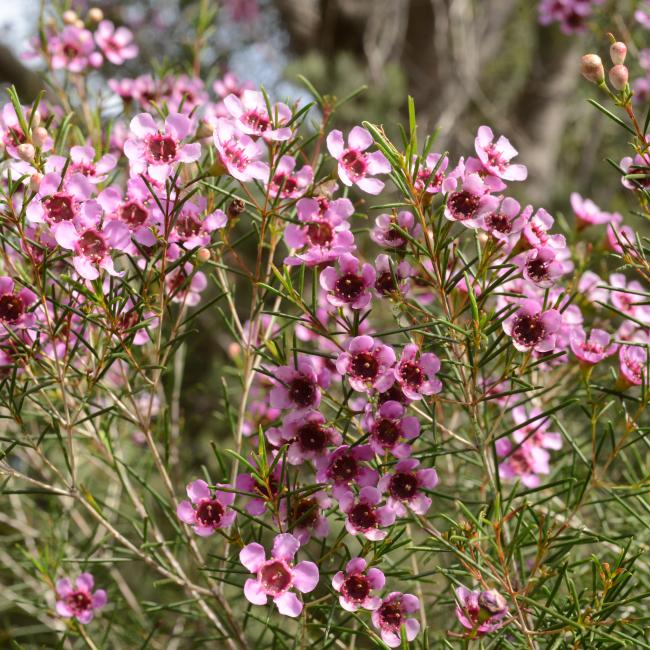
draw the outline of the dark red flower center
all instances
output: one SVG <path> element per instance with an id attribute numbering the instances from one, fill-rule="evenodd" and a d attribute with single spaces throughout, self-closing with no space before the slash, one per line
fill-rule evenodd
<path id="1" fill-rule="evenodd" d="M 149 137 L 148 144 L 149 154 L 154 162 L 163 163 L 169 163 L 175 160 L 177 153 L 177 144 L 173 137 L 168 135 L 156 134 Z"/>
<path id="2" fill-rule="evenodd" d="M 315 384 L 303 375 L 300 375 L 291 380 L 288 389 L 290 399 L 299 406 L 303 407 L 307 407 L 313 404 L 316 399 L 316 388 Z"/>
<path id="3" fill-rule="evenodd" d="M 341 592 L 346 599 L 356 603 L 360 603 L 366 600 L 370 593 L 371 589 L 369 581 L 367 577 L 362 575 L 352 575 L 347 577 L 341 586 Z"/>
<path id="4" fill-rule="evenodd" d="M 512 222 L 508 216 L 500 212 L 496 212 L 489 215 L 486 220 L 488 227 L 492 230 L 494 230 L 503 234 L 509 234 L 512 229 Z"/>
<path id="5" fill-rule="evenodd" d="M 198 235 L 201 231 L 202 223 L 193 217 L 188 215 L 177 219 L 175 228 L 180 237 L 185 238 L 189 238 Z"/>
<path id="6" fill-rule="evenodd" d="M 386 418 L 381 418 L 374 424 L 373 432 L 375 437 L 384 448 L 391 448 L 396 444 L 400 437 L 400 432 L 396 422 Z"/>
<path id="7" fill-rule="evenodd" d="M 24 305 L 22 300 L 19 296 L 11 294 L 5 294 L 0 296 L 0 320 L 7 322 L 15 322 L 20 318 L 24 310 Z"/>
<path id="8" fill-rule="evenodd" d="M 525 313 L 516 316 L 512 330 L 512 337 L 519 343 L 526 346 L 534 346 L 544 338 L 546 331 L 539 314 L 534 315 Z"/>
<path id="9" fill-rule="evenodd" d="M 304 528 L 309 528 L 315 526 L 317 522 L 319 509 L 315 499 L 305 498 L 307 499 L 294 500 L 292 507 L 292 518 L 295 525 Z"/>
<path id="10" fill-rule="evenodd" d="M 44 202 L 45 207 L 49 218 L 52 222 L 57 223 L 64 221 L 69 221 L 73 219 L 75 215 L 73 205 L 73 199 L 70 195 L 60 192 L 54 194 Z"/>
<path id="11" fill-rule="evenodd" d="M 92 600 L 89 594 L 83 591 L 75 591 L 65 597 L 65 601 L 68 606 L 73 612 L 75 614 L 81 614 L 90 608 L 92 604 Z"/>
<path id="12" fill-rule="evenodd" d="M 378 397 L 378 405 L 382 406 L 381 405 L 388 401 L 396 401 L 400 403 L 404 404 L 408 401 L 402 390 L 401 386 L 397 383 L 394 383 L 388 390 L 382 393 Z"/>
<path id="13" fill-rule="evenodd" d="M 146 220 L 148 216 L 147 210 L 137 201 L 129 201 L 122 205 L 119 210 L 119 216 L 122 221 L 133 227 L 141 226 Z"/>
<path id="14" fill-rule="evenodd" d="M 324 247 L 330 245 L 333 239 L 333 230 L 331 225 L 326 221 L 315 221 L 309 223 L 307 227 L 307 237 L 312 245 Z"/>
<path id="15" fill-rule="evenodd" d="M 379 363 L 375 357 L 369 352 L 361 352 L 353 356 L 350 363 L 350 374 L 355 378 L 371 382 L 376 378 L 379 370 Z"/>
<path id="16" fill-rule="evenodd" d="M 352 149 L 348 149 L 344 153 L 341 160 L 348 174 L 353 181 L 364 177 L 367 169 L 367 164 L 365 155 L 360 151 Z"/>
<path id="17" fill-rule="evenodd" d="M 196 520 L 202 525 L 208 527 L 217 527 L 220 523 L 224 514 L 224 507 L 217 499 L 204 499 L 199 504 L 196 510 Z"/>
<path id="18" fill-rule="evenodd" d="M 295 192 L 298 186 L 296 178 L 287 174 L 281 173 L 277 173 L 273 178 L 272 184 L 279 190 L 281 190 L 283 194 L 290 195 Z"/>
<path id="19" fill-rule="evenodd" d="M 370 505 L 362 503 L 357 503 L 348 514 L 348 519 L 353 526 L 363 531 L 378 527 L 377 526 L 377 517 L 374 510 Z"/>
<path id="20" fill-rule="evenodd" d="M 389 271 L 385 271 L 378 276 L 375 285 L 376 290 L 383 295 L 388 295 L 396 291 L 397 288 L 394 281 L 393 274 Z"/>
<path id="21" fill-rule="evenodd" d="M 447 205 L 453 217 L 458 220 L 462 221 L 471 218 L 475 213 L 479 205 L 480 197 L 465 190 L 453 193 L 449 198 Z"/>
<path id="22" fill-rule="evenodd" d="M 272 125 L 267 115 L 253 110 L 243 115 L 242 120 L 251 130 L 259 132 L 264 132 Z"/>
<path id="23" fill-rule="evenodd" d="M 411 472 L 396 472 L 391 478 L 389 485 L 389 491 L 391 495 L 397 499 L 404 500 L 410 500 L 417 494 L 418 488 L 418 482 L 415 473 Z"/>
<path id="24" fill-rule="evenodd" d="M 417 389 L 422 385 L 425 380 L 425 374 L 421 367 L 415 362 L 411 361 L 401 362 L 398 370 L 400 377 L 410 388 Z"/>
<path id="25" fill-rule="evenodd" d="M 346 302 L 353 302 L 361 296 L 365 289 L 365 284 L 362 277 L 353 273 L 348 273 L 336 279 L 334 291 L 338 298 Z"/>
<path id="26" fill-rule="evenodd" d="M 303 450 L 311 452 L 321 452 L 326 448 L 328 441 L 328 435 L 321 425 L 315 422 L 309 422 L 298 429 L 296 437 L 300 446 Z"/>
<path id="27" fill-rule="evenodd" d="M 528 275 L 533 282 L 541 282 L 549 279 L 549 262 L 537 258 L 526 261 L 526 271 Z"/>
<path id="28" fill-rule="evenodd" d="M 266 593 L 273 596 L 279 595 L 286 591 L 292 584 L 292 575 L 288 567 L 283 561 L 277 560 L 270 560 L 263 565 L 259 571 L 258 577 Z"/>
<path id="29" fill-rule="evenodd" d="M 101 261 L 105 256 L 107 252 L 107 247 L 103 237 L 93 230 L 88 230 L 79 237 L 77 246 L 82 255 L 91 261 L 97 263 Z"/>
<path id="30" fill-rule="evenodd" d="M 330 476 L 335 480 L 348 482 L 354 479 L 357 475 L 359 467 L 356 459 L 349 454 L 345 454 L 337 457 L 330 466 L 329 471 Z"/>
<path id="31" fill-rule="evenodd" d="M 400 601 L 391 601 L 383 603 L 377 611 L 381 627 L 394 632 L 398 632 L 403 620 L 403 615 Z"/>

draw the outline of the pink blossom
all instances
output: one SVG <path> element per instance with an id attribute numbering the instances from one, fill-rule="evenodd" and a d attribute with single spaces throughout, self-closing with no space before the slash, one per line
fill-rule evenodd
<path id="1" fill-rule="evenodd" d="M 456 615 L 461 624 L 466 628 L 479 635 L 488 634 L 500 628 L 504 623 L 503 618 L 508 614 L 508 607 L 504 597 L 495 590 L 483 591 L 471 591 L 461 585 L 455 590 L 458 602 L 456 609 Z"/>
<path id="2" fill-rule="evenodd" d="M 387 503 L 399 517 L 406 517 L 408 513 L 407 508 L 411 510 L 418 515 L 425 515 L 432 503 L 431 498 L 427 496 L 424 490 L 432 490 L 438 483 L 438 476 L 436 470 L 432 468 L 417 469 L 421 463 L 417 460 L 412 458 L 408 458 L 398 461 L 391 472 L 383 475 L 376 486 L 383 493 L 388 494 Z"/>
<path id="3" fill-rule="evenodd" d="M 336 362 L 336 367 L 339 373 L 348 377 L 350 384 L 354 390 L 367 392 L 373 389 L 381 392 L 387 390 L 392 385 L 394 378 L 392 370 L 396 357 L 393 349 L 367 335 L 362 335 L 349 340 L 346 351 L 340 354 Z"/>
<path id="4" fill-rule="evenodd" d="M 0 139 L 7 153 L 13 158 L 19 159 L 18 151 L 18 147 L 27 142 L 27 136 L 22 129 L 14 107 L 10 102 L 3 105 L 0 115 Z M 53 145 L 53 139 L 49 136 L 41 146 L 41 151 L 46 152 L 52 149 Z M 28 121 L 32 109 L 24 105 L 23 110 L 23 114 Z M 29 170 L 34 168 L 20 160 L 20 165 L 25 167 L 25 173 L 34 173 Z M 34 126 L 40 122 L 41 115 L 38 110 L 34 116 Z"/>
<path id="5" fill-rule="evenodd" d="M 541 247 L 532 249 L 515 257 L 513 261 L 521 270 L 525 279 L 542 288 L 547 288 L 553 286 L 558 278 L 560 278 L 565 272 L 565 267 L 560 258 L 559 251 L 550 247 Z"/>
<path id="6" fill-rule="evenodd" d="M 290 532 L 275 536 L 270 559 L 266 560 L 266 555 L 263 545 L 256 543 L 247 544 L 239 553 L 240 562 L 256 577 L 247 579 L 244 588 L 244 594 L 247 600 L 256 605 L 266 605 L 268 596 L 272 598 L 281 614 L 292 617 L 299 616 L 304 606 L 294 592 L 293 588 L 302 593 L 308 593 L 314 590 L 318 583 L 319 573 L 317 565 L 309 561 L 304 561 L 294 564 L 293 559 L 300 546 L 300 542 Z"/>
<path id="7" fill-rule="evenodd" d="M 200 294 L 207 288 L 208 284 L 207 278 L 203 272 L 197 271 L 195 265 L 188 261 L 183 264 L 177 265 L 165 277 L 166 288 L 171 298 L 172 302 L 179 303 L 189 306 L 196 306 L 200 301 Z M 176 244 L 171 244 L 167 253 L 168 258 L 173 262 L 181 257 L 181 250 Z"/>
<path id="8" fill-rule="evenodd" d="M 490 194 L 490 188 L 478 173 L 470 173 L 461 178 L 459 189 L 449 195 L 445 207 L 445 217 L 452 221 L 457 221 L 469 228 L 477 228 L 482 226 L 484 215 L 494 212 L 500 202 L 496 197 Z"/>
<path id="9" fill-rule="evenodd" d="M 29 204 L 26 210 L 27 219 L 32 223 L 46 223 L 52 226 L 62 223 L 79 223 L 82 219 L 81 210 L 93 193 L 94 188 L 85 176 L 76 172 L 66 179 L 65 183 L 58 173 L 52 172 L 43 176 L 37 194 Z M 89 212 L 93 214 L 101 211 L 98 206 L 93 207 L 92 203 L 88 208 Z"/>
<path id="10" fill-rule="evenodd" d="M 622 224 L 620 215 L 613 214 L 610 221 L 606 227 L 606 240 L 608 248 L 617 254 L 622 255 L 625 249 L 636 246 L 636 238 L 635 231 L 629 226 Z"/>
<path id="11" fill-rule="evenodd" d="M 633 190 L 646 188 L 650 187 L 650 158 L 646 152 L 644 155 L 639 154 L 635 154 L 634 158 L 630 157 L 625 157 L 620 161 L 619 166 L 625 173 L 621 180 L 624 187 Z M 625 176 L 634 174 L 640 177 L 637 178 L 628 178 Z M 646 136 L 646 142 L 650 142 L 650 136 Z"/>
<path id="12" fill-rule="evenodd" d="M 499 136 L 498 140 L 494 143 L 494 134 L 488 126 L 481 126 L 478 130 L 478 134 L 475 140 L 475 150 L 485 169 L 489 173 L 501 179 L 511 181 L 524 181 L 527 177 L 527 168 L 520 164 L 511 164 L 510 160 L 517 155 L 517 151 L 505 136 Z"/>
<path id="13" fill-rule="evenodd" d="M 420 624 L 418 620 L 407 616 L 420 610 L 420 601 L 415 595 L 398 592 L 391 592 L 382 602 L 379 608 L 372 612 L 371 618 L 373 626 L 380 631 L 381 638 L 390 648 L 398 648 L 401 644 L 401 627 L 404 626 L 407 640 L 412 642 L 420 631 Z"/>
<path id="14" fill-rule="evenodd" d="M 626 345 L 622 345 L 619 351 L 619 368 L 620 376 L 624 383 L 631 385 L 640 385 L 644 383 L 648 386 L 648 349 L 640 346 Z"/>
<path id="15" fill-rule="evenodd" d="M 332 577 L 332 586 L 339 594 L 339 600 L 341 607 L 347 611 L 354 612 L 361 608 L 369 610 L 376 610 L 381 604 L 381 598 L 372 595 L 372 591 L 382 589 L 385 583 L 385 577 L 382 571 L 373 567 L 367 570 L 367 563 L 362 557 L 354 557 L 346 564 L 345 571 L 339 571 Z"/>
<path id="16" fill-rule="evenodd" d="M 205 481 L 198 479 L 188 484 L 186 489 L 189 500 L 181 501 L 178 505 L 176 511 L 180 520 L 192 526 L 197 535 L 205 537 L 214 534 L 217 529 L 228 528 L 234 521 L 237 512 L 229 508 L 235 500 L 235 492 L 228 491 L 232 486 L 225 484 L 218 484 L 211 490 Z"/>
<path id="17" fill-rule="evenodd" d="M 271 406 L 285 409 L 295 407 L 300 409 L 317 408 L 320 403 L 320 388 L 325 388 L 328 384 L 328 374 L 322 371 L 318 373 L 309 357 L 300 357 L 295 365 L 283 366 L 275 369 L 273 373 L 278 381 L 272 390 L 270 396 Z"/>
<path id="18" fill-rule="evenodd" d="M 300 411 L 290 413 L 284 418 L 281 428 L 272 427 L 266 431 L 266 436 L 270 443 L 277 447 L 290 443 L 287 452 L 287 461 L 293 465 L 301 464 L 306 460 L 313 460 L 327 453 L 329 447 L 341 445 L 342 439 L 340 433 L 329 427 L 324 426 L 325 422 L 324 416 L 317 411 Z"/>
<path id="19" fill-rule="evenodd" d="M 559 433 L 547 431 L 551 424 L 550 417 L 541 417 L 541 412 L 539 408 L 533 407 L 528 412 L 524 406 L 517 406 L 513 408 L 511 415 L 514 421 L 519 427 L 513 432 L 512 436 L 516 443 L 521 443 L 528 442 L 544 449 L 557 450 L 562 449 L 562 438 Z"/>
<path id="20" fill-rule="evenodd" d="M 396 295 L 394 294 L 406 295 L 409 289 L 410 284 L 409 279 L 414 273 L 413 269 L 407 261 L 403 260 L 391 267 L 391 258 L 385 254 L 379 254 L 375 260 L 375 267 L 377 276 L 374 287 L 379 297 L 388 297 Z"/>
<path id="21" fill-rule="evenodd" d="M 421 192 L 424 191 L 429 194 L 447 193 L 452 192 L 456 189 L 457 181 L 456 174 L 453 170 L 449 175 L 445 173 L 449 164 L 449 159 L 446 155 L 441 161 L 441 154 L 437 153 L 432 153 L 427 156 L 426 160 L 421 162 L 418 168 L 414 184 L 415 189 Z"/>
<path id="22" fill-rule="evenodd" d="M 276 500 L 278 496 L 282 478 L 283 478 L 283 462 L 279 461 L 275 466 L 272 472 L 266 477 L 265 481 L 261 481 L 256 475 L 249 473 L 243 473 L 237 476 L 235 486 L 237 490 L 257 495 L 252 497 L 244 506 L 247 512 L 253 516 L 260 516 L 265 512 L 268 502 Z M 257 466 L 257 470 L 262 476 L 262 469 Z"/>
<path id="23" fill-rule="evenodd" d="M 138 48 L 133 42 L 133 35 L 131 31 L 125 27 L 121 26 L 116 29 L 114 24 L 108 20 L 103 20 L 98 25 L 94 35 L 95 41 L 107 60 L 116 65 L 122 65 L 126 60 L 135 58 L 138 54 Z"/>
<path id="24" fill-rule="evenodd" d="M 503 322 L 502 327 L 506 334 L 512 337 L 514 347 L 518 350 L 524 352 L 533 351 L 544 353 L 552 351 L 555 347 L 556 334 L 561 324 L 562 318 L 560 312 L 554 309 L 543 311 L 540 303 L 534 299 L 527 299 L 522 301 L 519 309 Z"/>
<path id="25" fill-rule="evenodd" d="M 587 270 L 582 275 L 578 283 L 578 292 L 597 308 L 600 308 L 599 302 L 606 303 L 608 295 L 607 289 L 603 286 L 605 282 L 594 272 Z"/>
<path id="26" fill-rule="evenodd" d="M 360 264 L 358 259 L 349 253 L 344 253 L 338 259 L 338 270 L 334 267 L 327 267 L 320 275 L 320 286 L 328 292 L 327 297 L 328 302 L 337 307 L 348 306 L 353 309 L 363 309 L 370 303 L 372 296 L 370 290 L 376 280 L 376 271 L 369 263 Z"/>
<path id="27" fill-rule="evenodd" d="M 330 155 L 338 161 L 338 174 L 343 183 L 348 186 L 355 184 L 362 190 L 373 195 L 379 194 L 384 189 L 384 183 L 378 179 L 370 177 L 379 174 L 390 174 L 391 168 L 390 164 L 381 151 L 375 151 L 371 153 L 365 152 L 373 143 L 372 135 L 364 128 L 355 125 L 349 133 L 347 147 L 346 147 L 342 132 L 338 130 L 331 131 L 327 137 L 327 145 Z"/>
<path id="28" fill-rule="evenodd" d="M 550 235 L 549 231 L 553 225 L 554 221 L 553 217 L 543 208 L 539 208 L 530 218 L 524 229 L 524 237 L 532 247 L 550 247 L 554 249 L 562 249 L 566 247 L 566 241 L 563 235 L 558 234 Z"/>
<path id="29" fill-rule="evenodd" d="M 411 451 L 410 441 L 418 437 L 420 433 L 420 424 L 416 416 L 405 416 L 405 408 L 399 401 L 389 400 L 380 404 L 376 415 L 369 414 L 364 420 L 364 427 L 370 434 L 369 443 L 375 453 L 381 455 L 388 453 L 399 459 L 409 456 Z"/>
<path id="30" fill-rule="evenodd" d="M 86 177 L 90 183 L 97 184 L 106 180 L 109 173 L 117 166 L 117 158 L 111 154 L 106 154 L 102 156 L 96 161 L 96 154 L 95 149 L 91 146 L 72 146 L 69 151 L 70 163 L 67 168 L 66 175 L 67 180 L 72 174 L 79 173 Z M 66 166 L 67 158 L 62 156 L 52 155 L 47 158 L 45 165 L 45 170 L 47 173 L 54 172 L 61 174 Z"/>
<path id="31" fill-rule="evenodd" d="M 529 488 L 540 487 L 540 474 L 546 474 L 550 473 L 549 462 L 549 453 L 544 449 L 529 441 L 522 442 L 515 445 L 507 438 L 502 438 L 496 441 L 496 450 L 498 455 L 503 458 L 498 467 L 501 478 L 506 480 L 520 478 L 523 485 Z"/>
<path id="32" fill-rule="evenodd" d="M 388 532 L 380 529 L 393 525 L 396 516 L 394 510 L 387 505 L 378 506 L 382 499 L 382 494 L 378 489 L 369 485 L 362 487 L 356 499 L 353 492 L 346 485 L 338 485 L 333 488 L 333 496 L 337 499 L 341 511 L 346 515 L 345 528 L 350 534 L 355 536 L 360 534 L 372 541 L 379 541 L 386 538 Z"/>
<path id="33" fill-rule="evenodd" d="M 612 273 L 609 278 L 610 290 L 610 300 L 613 306 L 625 315 L 630 317 L 645 324 L 650 325 L 650 306 L 644 303 L 646 302 L 644 289 L 640 282 L 633 280 L 629 282 L 623 274 L 619 273 Z"/>
<path id="34" fill-rule="evenodd" d="M 202 215 L 206 211 L 207 201 L 203 196 L 197 196 L 195 202 L 189 201 L 185 202 L 176 217 L 168 237 L 168 241 L 179 244 L 187 250 L 208 246 L 211 242 L 212 233 L 226 226 L 228 222 L 228 217 L 220 208 L 206 215 Z M 169 213 L 173 211 L 173 201 L 169 203 Z"/>
<path id="35" fill-rule="evenodd" d="M 600 329 L 592 329 L 588 338 L 585 332 L 582 328 L 574 328 L 571 333 L 570 342 L 571 349 L 580 362 L 589 365 L 595 365 L 607 357 L 613 355 L 617 350 L 618 346 L 610 343 L 611 339 L 610 334 Z"/>
<path id="36" fill-rule="evenodd" d="M 292 533 L 302 545 L 309 542 L 312 535 L 318 539 L 326 539 L 330 531 L 329 520 L 323 515 L 323 511 L 329 509 L 333 503 L 324 490 L 319 490 L 303 497 L 293 494 L 290 500 L 286 498 L 280 502 L 279 513 L 283 522 L 289 526 Z"/>
<path id="37" fill-rule="evenodd" d="M 252 136 L 260 136 L 267 141 L 285 141 L 291 137 L 291 129 L 285 126 L 291 119 L 291 110 L 284 103 L 277 103 L 271 107 L 271 115 L 267 109 L 267 103 L 262 93 L 254 90 L 243 90 L 240 97 L 234 94 L 226 96 L 223 102 L 234 121 L 235 127 L 243 133 Z"/>
<path id="38" fill-rule="evenodd" d="M 9 331 L 32 328 L 35 324 L 35 317 L 33 313 L 27 311 L 35 302 L 37 298 L 36 294 L 26 287 L 16 291 L 13 279 L 6 276 L 0 276 L 0 335 L 5 334 Z"/>
<path id="39" fill-rule="evenodd" d="M 97 67 L 101 65 L 102 57 L 95 49 L 92 35 L 89 30 L 70 25 L 67 25 L 59 34 L 53 35 L 47 40 L 47 45 L 51 58 L 51 65 L 54 70 L 65 69 L 74 73 L 81 73 L 88 66 Z"/>
<path id="40" fill-rule="evenodd" d="M 90 573 L 82 573 L 77 578 L 74 587 L 68 578 L 61 579 L 56 582 L 56 590 L 58 599 L 56 603 L 56 610 L 59 615 L 65 618 L 75 618 L 80 624 L 87 624 L 92 621 L 95 611 L 104 607 L 107 602 L 106 590 L 100 589 L 93 591 L 94 579 Z"/>
<path id="41" fill-rule="evenodd" d="M 370 485 L 376 485 L 379 476 L 376 471 L 363 463 L 373 458 L 374 453 L 370 445 L 357 445 L 353 447 L 342 445 L 326 456 L 317 457 L 315 461 L 317 471 L 316 480 L 321 483 L 331 482 L 337 485 L 347 485 L 353 482 L 362 487 Z"/>
<path id="42" fill-rule="evenodd" d="M 401 386 L 403 393 L 411 400 L 418 400 L 425 396 L 435 394 L 441 391 L 443 383 L 435 376 L 440 368 L 440 360 L 434 353 L 419 353 L 419 347 L 415 344 L 409 344 L 404 347 L 399 361 L 394 370 L 395 379 Z"/>
<path id="43" fill-rule="evenodd" d="M 224 119 L 218 119 L 213 138 L 222 163 L 226 168 L 229 174 L 241 182 L 246 182 L 256 179 L 263 181 L 268 181 L 269 175 L 269 166 L 260 160 L 263 154 L 263 150 L 260 144 L 247 135 L 238 131 L 232 123 Z"/>
<path id="44" fill-rule="evenodd" d="M 271 196 L 279 196 L 284 199 L 300 198 L 313 181 L 313 171 L 310 165 L 304 165 L 299 171 L 295 172 L 296 160 L 292 156 L 284 155 L 280 159 L 269 182 L 269 189 Z"/>
<path id="45" fill-rule="evenodd" d="M 504 244 L 507 250 L 510 250 L 514 244 L 514 239 L 517 238 L 527 223 L 532 212 L 532 206 L 527 206 L 524 210 L 520 212 L 520 204 L 514 199 L 510 197 L 506 197 L 494 211 L 485 215 L 481 223 L 481 227 L 500 242 Z"/>
<path id="46" fill-rule="evenodd" d="M 407 239 L 397 230 L 396 226 L 410 235 L 412 238 L 417 239 L 421 233 L 421 229 L 420 225 L 416 223 L 413 214 L 408 211 L 401 211 L 397 215 L 381 214 L 375 219 L 375 226 L 370 233 L 371 238 L 378 244 L 387 248 L 401 248 L 406 245 Z"/>
<path id="47" fill-rule="evenodd" d="M 570 196 L 570 200 L 572 208 L 580 225 L 584 226 L 608 223 L 611 219 L 611 215 L 601 210 L 592 200 L 583 198 L 579 193 L 573 192 Z"/>

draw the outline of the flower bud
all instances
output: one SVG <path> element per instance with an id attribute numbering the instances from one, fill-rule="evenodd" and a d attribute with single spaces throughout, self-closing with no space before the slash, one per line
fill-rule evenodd
<path id="1" fill-rule="evenodd" d="M 624 90 L 627 85 L 628 81 L 628 70 L 626 66 L 618 64 L 611 68 L 609 72 L 609 78 L 610 82 L 615 89 L 620 91 Z"/>
<path id="2" fill-rule="evenodd" d="M 75 22 L 74 20 L 74 26 L 78 28 L 79 30 L 83 30 L 85 26 L 84 22 L 82 19 L 78 18 Z"/>
<path id="3" fill-rule="evenodd" d="M 620 65 L 624 63 L 626 56 L 627 52 L 627 48 L 624 42 L 614 42 L 610 47 L 610 56 L 612 63 L 616 65 Z"/>
<path id="4" fill-rule="evenodd" d="M 28 143 L 24 143 L 17 147 L 18 155 L 22 161 L 30 162 L 34 160 L 35 154 L 35 148 L 32 144 Z"/>
<path id="5" fill-rule="evenodd" d="M 27 114 L 31 122 L 32 127 L 38 127 L 41 121 L 41 116 L 39 111 L 38 110 L 32 114 L 32 110 L 31 109 L 27 111 Z"/>
<path id="6" fill-rule="evenodd" d="M 39 190 L 40 184 L 43 178 L 43 175 L 39 173 L 34 173 L 30 178 L 29 184 L 30 188 L 33 192 L 37 192 Z"/>
<path id="7" fill-rule="evenodd" d="M 209 261 L 211 254 L 208 248 L 200 248 L 197 252 L 196 257 L 197 255 L 197 260 L 202 263 Z"/>
<path id="8" fill-rule="evenodd" d="M 603 64 L 601 58 L 595 54 L 585 54 L 581 59 L 580 72 L 588 81 L 599 84 L 603 82 L 605 74 Z"/>
<path id="9" fill-rule="evenodd" d="M 88 12 L 88 18 L 91 22 L 98 23 L 102 21 L 104 17 L 103 11 L 97 7 L 92 7 Z"/>
<path id="10" fill-rule="evenodd" d="M 234 198 L 228 206 L 227 209 L 227 214 L 230 219 L 234 219 L 243 213 L 245 209 L 245 205 L 242 200 L 238 198 Z"/>
<path id="11" fill-rule="evenodd" d="M 41 147 L 45 144 L 49 137 L 48 131 L 43 127 L 38 127 L 32 130 L 32 141 L 36 146 Z"/>
<path id="12" fill-rule="evenodd" d="M 500 593 L 495 590 L 482 591 L 478 598 L 478 603 L 480 607 L 486 610 L 491 614 L 498 614 L 507 609 L 507 603 L 504 597 Z"/>
<path id="13" fill-rule="evenodd" d="M 75 11 L 71 10 L 68 10 L 63 13 L 62 18 L 64 23 L 69 25 L 73 25 L 78 19 L 78 17 Z"/>

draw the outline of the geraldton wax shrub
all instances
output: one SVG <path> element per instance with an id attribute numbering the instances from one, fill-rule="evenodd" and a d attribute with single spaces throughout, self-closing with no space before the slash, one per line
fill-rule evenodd
<path id="1" fill-rule="evenodd" d="M 133 33 L 94 9 L 86 16 L 46 11 L 31 55 L 38 60 L 48 89 L 29 105 L 11 87 L 1 112 L 2 172 L 0 184 L 0 379 L 1 593 L 5 646 L 77 648 L 549 648 L 649 648 L 648 386 L 650 305 L 647 225 L 650 218 L 649 120 L 628 80 L 627 44 L 612 37 L 609 63 L 595 53 L 576 58 L 573 73 L 594 82 L 592 104 L 616 124 L 629 155 L 605 168 L 628 213 L 609 212 L 575 191 L 564 196 L 564 211 L 525 202 L 530 173 L 509 136 L 481 123 L 463 125 L 476 137 L 464 152 L 438 151 L 434 136 L 421 132 L 411 98 L 403 126 L 338 122 L 342 100 L 321 94 L 307 81 L 307 94 L 280 98 L 231 74 L 201 77 L 200 38 L 193 72 L 160 66 L 133 79 L 118 73 L 139 58 Z M 572 33 L 584 28 L 603 2 L 539 2 L 540 20 Z M 650 23 L 641 5 L 637 21 Z"/>

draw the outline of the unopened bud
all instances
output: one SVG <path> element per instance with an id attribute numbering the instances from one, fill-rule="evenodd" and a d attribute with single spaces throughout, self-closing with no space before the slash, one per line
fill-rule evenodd
<path id="1" fill-rule="evenodd" d="M 603 82 L 605 76 L 603 64 L 601 58 L 595 54 L 585 54 L 581 59 L 580 72 L 588 81 L 599 84 Z"/>
<path id="2" fill-rule="evenodd" d="M 227 214 L 230 219 L 234 219 L 243 213 L 245 209 L 245 205 L 243 201 L 238 198 L 234 198 L 228 206 L 227 210 Z"/>
<path id="3" fill-rule="evenodd" d="M 610 57 L 613 64 L 618 65 L 623 64 L 625 60 L 627 52 L 627 48 L 624 42 L 614 42 L 610 47 Z"/>
<path id="4" fill-rule="evenodd" d="M 31 108 L 28 112 L 28 115 L 31 120 L 31 123 L 32 127 L 36 127 L 40 124 L 41 120 L 41 116 L 39 111 L 38 110 L 32 114 Z"/>
<path id="5" fill-rule="evenodd" d="M 88 18 L 91 22 L 98 23 L 102 21 L 104 17 L 103 11 L 99 7 L 94 7 L 88 10 Z"/>
<path id="6" fill-rule="evenodd" d="M 198 260 L 202 263 L 204 263 L 210 260 L 211 254 L 208 248 L 200 248 L 197 252 L 196 256 Z"/>
<path id="7" fill-rule="evenodd" d="M 42 174 L 38 173 L 34 173 L 30 178 L 29 184 L 30 188 L 33 192 L 37 192 L 40 188 L 40 184 L 43 178 Z"/>
<path id="8" fill-rule="evenodd" d="M 202 121 L 199 126 L 196 137 L 199 139 L 207 138 L 212 136 L 214 132 L 214 128 L 204 121 Z"/>
<path id="9" fill-rule="evenodd" d="M 78 19 L 78 17 L 75 11 L 71 10 L 68 10 L 63 13 L 62 18 L 64 23 L 70 25 L 74 24 Z"/>
<path id="10" fill-rule="evenodd" d="M 38 127 L 32 130 L 32 140 L 35 145 L 39 147 L 43 147 L 49 137 L 48 131 L 43 127 Z"/>
<path id="11" fill-rule="evenodd" d="M 18 155 L 23 161 L 30 162 L 34 159 L 35 155 L 35 147 L 29 143 L 25 143 L 18 146 L 17 149 Z"/>
<path id="12" fill-rule="evenodd" d="M 74 26 L 80 30 L 82 30 L 85 28 L 85 24 L 83 20 L 79 18 L 74 22 Z"/>
<path id="13" fill-rule="evenodd" d="M 627 85 L 629 73 L 627 67 L 623 65 L 616 65 L 610 69 L 609 74 L 609 78 L 610 82 L 615 89 L 620 91 L 624 90 Z"/>

